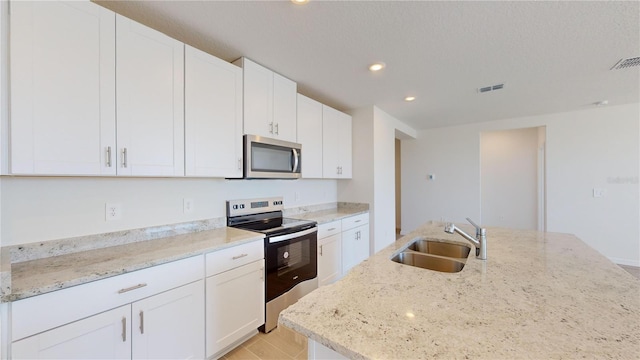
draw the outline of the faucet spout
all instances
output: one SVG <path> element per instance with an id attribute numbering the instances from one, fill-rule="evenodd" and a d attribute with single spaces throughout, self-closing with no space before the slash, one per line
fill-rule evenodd
<path id="1" fill-rule="evenodd" d="M 445 232 L 450 234 L 457 233 L 470 242 L 476 247 L 476 257 L 481 260 L 486 260 L 487 255 L 486 242 L 486 229 L 482 228 L 478 225 L 474 223 L 471 219 L 467 218 L 467 219 L 476 229 L 476 236 L 475 238 L 465 232 L 457 227 L 452 223 L 446 224 L 444 230 Z"/>

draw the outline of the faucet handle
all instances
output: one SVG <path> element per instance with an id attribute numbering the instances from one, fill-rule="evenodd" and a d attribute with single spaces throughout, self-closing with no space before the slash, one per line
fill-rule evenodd
<path id="1" fill-rule="evenodd" d="M 478 237 L 485 234 L 486 232 L 487 231 L 474 222 L 469 218 L 467 217 L 466 219 L 469 223 L 475 227 L 476 231 L 476 237 Z"/>
<path id="2" fill-rule="evenodd" d="M 473 221 L 469 218 L 467 217 L 466 219 L 469 223 L 475 227 L 478 232 L 481 228 L 481 226 L 480 226 Z"/>

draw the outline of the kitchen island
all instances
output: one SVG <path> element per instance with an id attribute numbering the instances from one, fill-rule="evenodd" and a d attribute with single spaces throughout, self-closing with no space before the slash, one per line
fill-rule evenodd
<path id="1" fill-rule="evenodd" d="M 494 359 L 531 358 L 602 358 L 637 359 L 640 355 L 640 281 L 617 266 L 573 235 L 493 228 L 487 230 L 488 258 L 485 262 L 475 258 L 472 251 L 462 271 L 455 273 L 443 273 L 397 263 L 390 260 L 392 255 L 417 238 L 440 239 L 446 242 L 467 243 L 461 236 L 443 233 L 443 224 L 428 224 L 405 236 L 354 268 L 340 281 L 317 289 L 280 314 L 280 323 L 308 337 L 310 341 L 310 358 L 315 343 L 351 359 L 487 358 Z"/>

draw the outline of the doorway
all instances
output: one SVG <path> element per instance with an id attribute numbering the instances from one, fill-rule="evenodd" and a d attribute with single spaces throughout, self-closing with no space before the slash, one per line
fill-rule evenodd
<path id="1" fill-rule="evenodd" d="M 545 204 L 545 162 L 546 128 L 542 127 L 528 128 L 481 133 L 480 145 L 481 165 L 481 224 L 489 226 L 495 226 L 518 229 L 539 230 L 544 232 L 546 223 Z"/>
<path id="2" fill-rule="evenodd" d="M 395 209 L 396 207 L 395 216 L 395 223 L 396 239 L 400 238 L 401 228 L 401 165 L 401 140 L 396 138 L 395 141 Z"/>

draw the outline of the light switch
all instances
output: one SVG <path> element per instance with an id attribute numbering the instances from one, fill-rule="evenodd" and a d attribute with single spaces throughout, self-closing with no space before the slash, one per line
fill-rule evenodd
<path id="1" fill-rule="evenodd" d="M 593 197 L 595 198 L 599 198 L 604 196 L 605 194 L 605 189 L 603 188 L 593 188 Z"/>

